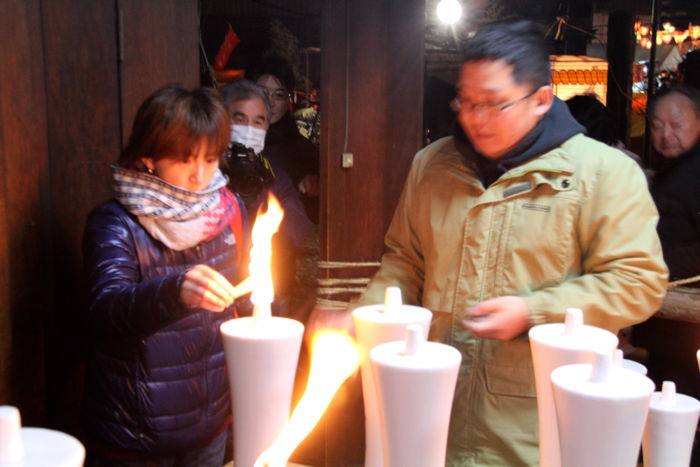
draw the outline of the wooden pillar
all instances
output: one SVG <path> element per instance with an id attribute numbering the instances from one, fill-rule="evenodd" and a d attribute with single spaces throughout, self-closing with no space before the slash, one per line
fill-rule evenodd
<path id="1" fill-rule="evenodd" d="M 566 30 L 564 49 L 564 54 L 575 55 L 587 55 L 587 48 L 588 44 L 591 40 L 591 36 L 584 31 L 592 31 L 593 7 L 593 2 L 586 0 L 572 0 L 567 3 L 565 14 L 569 18 L 568 22 L 574 27 L 567 27 Z"/>
<path id="2" fill-rule="evenodd" d="M 629 97 L 631 93 L 635 41 L 634 36 L 634 17 L 630 10 L 626 9 L 614 10 L 609 16 L 607 52 L 608 72 L 607 106 L 618 126 L 618 138 L 629 147 L 631 101 Z"/>
<path id="3" fill-rule="evenodd" d="M 46 130 L 43 51 L 41 33 L 40 0 L 9 0 L 0 2 L 0 124 L 0 404 L 11 404 L 20 407 L 24 423 L 37 424 L 43 420 L 45 384 L 44 332 L 51 290 L 50 271 L 46 260 L 49 256 L 47 205 L 48 185 L 48 163 Z"/>
<path id="4" fill-rule="evenodd" d="M 325 2 L 323 15 L 321 95 L 322 103 L 321 168 L 322 183 L 321 214 L 321 259 L 327 261 L 360 263 L 379 261 L 383 250 L 383 239 L 413 157 L 421 144 L 423 79 L 424 1 L 335 1 Z M 344 150 L 353 154 L 353 167 L 342 168 L 341 160 Z M 348 274 L 368 276 L 375 270 L 347 269 Z M 342 271 L 324 270 L 329 277 Z"/>
<path id="5" fill-rule="evenodd" d="M 321 248 L 320 281 L 331 279 L 369 279 L 373 274 L 383 252 L 383 240 L 412 160 L 421 143 L 423 107 L 425 0 L 331 0 L 325 2 L 322 15 L 321 74 Z M 324 464 L 329 466 L 362 463 L 364 456 L 364 423 L 359 376 L 343 388 L 324 420 L 325 436 Z M 319 293 L 319 306 L 330 301 L 347 301 L 357 295 L 363 284 L 348 283 L 345 287 L 352 290 L 345 293 Z M 352 167 L 342 167 L 343 152 L 352 153 Z"/>

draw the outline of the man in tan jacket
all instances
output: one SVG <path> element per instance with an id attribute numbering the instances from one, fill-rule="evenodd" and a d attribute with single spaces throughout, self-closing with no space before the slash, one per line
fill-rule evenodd
<path id="1" fill-rule="evenodd" d="M 656 231 L 658 216 L 639 166 L 619 151 L 586 137 L 561 101 L 553 97 L 548 56 L 541 31 L 531 23 L 524 21 L 483 26 L 466 46 L 456 102 L 459 124 L 452 136 L 437 141 L 417 153 L 385 240 L 386 248 L 380 268 L 359 303 L 381 303 L 385 286 L 400 286 L 406 303 L 419 304 L 434 312 L 431 337 L 458 347 L 463 357 L 452 412 L 447 463 L 451 466 L 505 466 L 536 465 L 538 461 L 537 417 L 533 368 L 527 332 L 532 325 L 562 321 L 566 307 L 582 307 L 586 323 L 614 331 L 649 318 L 664 298 L 667 273 Z"/>

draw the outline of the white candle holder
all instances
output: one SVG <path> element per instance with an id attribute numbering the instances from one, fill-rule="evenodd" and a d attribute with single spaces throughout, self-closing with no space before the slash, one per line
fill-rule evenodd
<path id="1" fill-rule="evenodd" d="M 648 372 L 647 368 L 642 364 L 638 362 L 628 359 L 624 359 L 623 351 L 620 349 L 615 349 L 613 355 L 613 363 L 618 367 L 623 368 L 634 371 L 642 375 L 646 376 Z"/>
<path id="2" fill-rule="evenodd" d="M 401 304 L 400 290 L 395 287 L 389 287 L 386 292 L 384 304 L 371 305 L 357 308 L 353 312 L 353 317 L 358 347 L 360 351 L 362 384 L 365 418 L 365 437 L 366 441 L 365 462 L 365 467 L 382 467 L 384 463 L 384 455 L 382 449 L 381 432 L 382 422 L 377 399 L 377 394 L 369 356 L 370 350 L 380 344 L 392 341 L 403 340 L 408 325 L 419 325 L 426 340 L 428 335 L 432 313 L 425 308 Z"/>
<path id="3" fill-rule="evenodd" d="M 653 393 L 651 397 L 649 412 L 642 443 L 644 464 L 645 467 L 686 467 L 690 465 L 693 444 L 700 414 L 700 402 L 696 399 L 686 395 L 676 393 L 675 383 L 668 381 L 663 381 L 662 391 Z"/>
<path id="4" fill-rule="evenodd" d="M 613 333 L 596 327 L 584 325 L 582 310 L 570 307 L 566 312 L 565 322 L 534 326 L 529 332 L 529 336 L 535 376 L 539 425 L 539 458 L 541 467 L 561 467 L 559 435 L 550 378 L 551 371 L 560 366 L 575 363 L 592 363 L 596 351 L 607 352 L 609 356 L 617 346 L 619 340 Z"/>
<path id="5" fill-rule="evenodd" d="M 386 343 L 375 347 L 369 352 L 377 394 L 379 411 L 382 417 L 381 434 L 385 467 L 441 467 L 445 465 L 446 450 L 450 415 L 461 358 L 461 354 L 453 347 L 440 343 L 426 342 L 422 326 L 412 325 L 407 327 L 406 340 Z"/>
<path id="6" fill-rule="evenodd" d="M 654 384 L 650 379 L 636 372 L 614 366 L 610 352 L 597 352 L 593 364 L 575 364 L 562 366 L 554 370 L 551 375 L 561 450 L 561 464 L 567 467 L 636 467 L 645 421 Z"/>
<path id="7" fill-rule="evenodd" d="M 21 422 L 19 410 L 11 406 L 0 406 L 0 466 L 15 467 L 43 467 L 47 466 L 72 467 L 81 467 L 85 459 L 85 450 L 82 444 L 75 438 L 62 432 L 46 429 L 29 427 L 21 428 Z"/>
<path id="8" fill-rule="evenodd" d="M 227 321 L 220 326 L 226 358 L 232 403 L 233 423 L 234 466 L 252 467 L 260 454 L 268 448 L 279 435 L 289 419 L 294 382 L 304 327 L 299 321 L 278 317 L 247 317 Z"/>

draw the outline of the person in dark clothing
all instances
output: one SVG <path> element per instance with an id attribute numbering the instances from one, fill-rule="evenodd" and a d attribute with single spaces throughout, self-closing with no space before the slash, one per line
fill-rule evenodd
<path id="1" fill-rule="evenodd" d="M 88 466 L 222 466 L 231 418 L 230 398 L 219 326 L 234 315 L 236 292 L 230 281 L 238 280 L 238 258 L 242 257 L 245 213 L 242 203 L 226 187 L 226 180 L 219 170 L 219 163 L 229 142 L 230 120 L 220 96 L 210 89 L 187 90 L 173 85 L 156 91 L 139 107 L 128 144 L 111 172 L 115 197 L 89 213 L 83 240 L 83 250 L 88 306 L 84 314 L 93 343 L 87 370 L 82 419 L 88 438 Z"/>
<path id="2" fill-rule="evenodd" d="M 651 184 L 651 193 L 659 211 L 658 233 L 661 241 L 664 259 L 668 266 L 671 280 L 688 279 L 684 287 L 700 288 L 700 170 L 700 90 L 682 86 L 669 88 L 658 94 L 651 103 L 649 111 L 653 146 L 663 159 Z M 695 354 L 700 344 L 700 324 L 691 322 L 655 317 L 635 327 L 634 336 L 635 345 L 644 348 L 649 352 L 646 364 L 650 376 L 659 388 L 663 381 L 674 381 L 678 392 L 700 399 L 700 382 Z M 691 290 L 671 289 L 668 294 L 689 294 Z M 691 465 L 698 465 L 700 454 L 696 448 Z"/>
<path id="3" fill-rule="evenodd" d="M 700 91 L 700 49 L 696 49 L 687 53 L 684 60 L 679 65 L 678 69 L 681 76 L 683 85 L 692 87 Z"/>
<path id="4" fill-rule="evenodd" d="M 599 101 L 595 94 L 575 95 L 565 101 L 565 102 L 575 120 L 585 127 L 587 136 L 620 150 L 640 165 L 645 172 L 648 180 L 651 176 L 651 172 L 645 169 L 639 156 L 626 148 L 623 142 L 618 139 L 617 134 L 618 134 L 617 123 L 605 105 Z"/>
<path id="5" fill-rule="evenodd" d="M 700 91 L 687 87 L 676 87 L 659 94 L 650 109 L 651 135 L 654 148 L 665 158 L 652 183 L 651 192 L 660 214 L 658 230 L 662 243 L 664 258 L 669 268 L 671 280 L 686 278 L 700 274 L 700 182 L 700 101 Z"/>
<path id="6" fill-rule="evenodd" d="M 250 74 L 251 79 L 264 88 L 270 100 L 271 108 L 270 126 L 267 134 L 265 155 L 270 161 L 283 169 L 291 178 L 300 193 L 310 219 L 314 222 L 318 223 L 319 163 L 319 155 L 317 147 L 299 133 L 295 120 L 289 111 L 290 101 L 290 92 L 294 89 L 295 81 L 293 72 L 285 60 L 278 57 L 267 57 L 252 67 Z"/>
<path id="7" fill-rule="evenodd" d="M 299 195 L 291 179 L 280 165 L 274 161 L 270 161 L 272 178 L 270 183 L 245 201 L 250 213 L 255 213 L 270 191 L 278 198 L 284 210 L 284 215 L 279 232 L 274 238 L 275 265 L 273 269 L 276 295 L 273 310 L 281 314 L 288 314 L 289 295 L 296 285 L 296 262 L 300 249 L 313 230 L 313 225 L 307 216 Z M 240 79 L 224 87 L 221 92 L 232 120 L 232 142 L 246 152 L 254 152 L 253 157 L 261 166 L 269 163 L 260 155 L 265 153 L 267 142 L 266 134 L 271 116 L 271 108 L 267 95 L 262 87 L 246 79 Z M 236 171 L 238 150 L 228 154 L 222 170 L 233 179 L 232 171 Z M 231 188 L 237 190 L 232 183 Z"/>
<path id="8" fill-rule="evenodd" d="M 616 123 L 607 109 L 597 98 L 594 94 L 586 94 L 573 96 L 565 101 L 566 104 L 575 120 L 586 128 L 586 135 L 610 146 L 617 147 L 618 144 Z"/>

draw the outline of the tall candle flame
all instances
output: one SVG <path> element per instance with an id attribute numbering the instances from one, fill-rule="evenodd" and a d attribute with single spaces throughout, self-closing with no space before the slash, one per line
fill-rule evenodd
<path id="1" fill-rule="evenodd" d="M 267 210 L 263 213 L 258 213 L 252 231 L 252 246 L 250 252 L 250 262 L 249 271 L 252 288 L 251 300 L 254 305 L 253 315 L 257 317 L 271 317 L 270 305 L 274 299 L 274 289 L 272 281 L 271 264 L 272 253 L 271 242 L 272 237 L 277 231 L 282 220 L 284 214 L 280 204 L 276 197 L 270 193 L 267 202 Z"/>
<path id="2" fill-rule="evenodd" d="M 310 372 L 306 390 L 293 412 L 288 423 L 273 444 L 259 456 L 255 463 L 254 467 L 284 467 L 292 453 L 317 424 L 327 407 L 342 384 L 357 368 L 359 364 L 359 352 L 353 339 L 345 332 L 329 330 L 324 330 L 315 335 L 312 343 Z"/>

